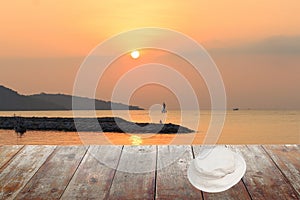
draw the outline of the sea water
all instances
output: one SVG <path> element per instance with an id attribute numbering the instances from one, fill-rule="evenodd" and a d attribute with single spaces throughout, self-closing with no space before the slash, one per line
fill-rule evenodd
<path id="1" fill-rule="evenodd" d="M 168 113 L 163 113 L 159 110 L 141 110 L 123 111 L 99 110 L 97 111 L 76 111 L 75 116 L 73 111 L 16 111 L 0 112 L 0 116 L 42 117 L 111 117 L 113 116 L 136 122 L 169 123 L 179 124 L 195 130 L 193 137 L 185 135 L 178 135 L 177 143 L 183 144 L 188 143 L 201 144 L 206 141 L 205 138 L 214 137 L 213 142 L 224 144 L 300 144 L 300 110 L 242 110 L 234 111 L 230 110 L 226 111 L 224 123 L 219 122 L 218 126 L 221 126 L 220 133 L 212 133 L 210 136 L 207 132 L 210 126 L 216 126 L 216 123 L 212 123 L 212 112 L 208 110 L 192 111 L 168 110 Z M 28 131 L 25 136 L 17 141 L 12 131 L 6 130 L 0 130 L 0 144 L 14 144 L 18 141 L 18 144 L 77 144 L 84 143 L 80 138 L 80 134 L 76 133 L 37 131 Z M 105 133 L 107 141 L 100 141 L 97 139 L 90 139 L 91 144 L 113 143 L 114 144 L 173 144 L 175 134 L 167 135 L 152 133 L 154 134 L 131 134 Z"/>

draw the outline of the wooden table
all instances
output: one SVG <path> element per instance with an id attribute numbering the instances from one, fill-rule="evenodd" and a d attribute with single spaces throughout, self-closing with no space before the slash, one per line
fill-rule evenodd
<path id="1" fill-rule="evenodd" d="M 186 172 L 190 162 L 199 151 L 200 146 L 71 146 L 0 146 L 0 199 L 300 199 L 300 145 L 252 145 L 230 146 L 233 150 L 242 154 L 247 164 L 247 170 L 245 175 L 239 183 L 227 191 L 219 193 L 208 193 L 197 190 L 188 181 Z M 161 162 L 168 159 L 174 151 L 182 151 L 182 155 L 170 165 L 161 169 Z M 145 172 L 143 173 L 130 173 L 115 169 L 124 169 L 127 167 Z M 95 158 L 95 155 L 100 156 L 100 160 Z M 152 152 L 143 156 L 145 152 Z"/>

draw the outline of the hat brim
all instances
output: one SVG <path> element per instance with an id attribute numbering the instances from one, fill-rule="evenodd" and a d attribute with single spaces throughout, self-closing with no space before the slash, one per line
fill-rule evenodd
<path id="1" fill-rule="evenodd" d="M 200 176 L 195 167 L 195 164 L 196 160 L 194 159 L 191 163 L 188 169 L 187 174 L 189 180 L 192 185 L 198 189 L 205 192 L 214 193 L 221 192 L 226 190 L 230 188 L 239 182 L 244 175 L 246 171 L 246 165 L 245 161 L 242 156 L 237 153 L 233 152 L 232 153 L 234 154 L 235 162 L 235 167 L 236 167 L 234 172 L 225 176 L 221 178 L 211 179 L 207 179 L 203 177 Z"/>

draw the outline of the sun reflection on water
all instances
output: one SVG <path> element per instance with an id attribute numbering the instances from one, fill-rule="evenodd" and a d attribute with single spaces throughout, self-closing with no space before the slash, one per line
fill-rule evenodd
<path id="1" fill-rule="evenodd" d="M 136 135 L 131 135 L 129 139 L 130 140 L 132 145 L 139 145 L 143 143 L 143 141 L 141 137 Z"/>

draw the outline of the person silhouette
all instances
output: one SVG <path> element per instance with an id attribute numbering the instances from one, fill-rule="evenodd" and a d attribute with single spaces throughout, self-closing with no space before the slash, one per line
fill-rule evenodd
<path id="1" fill-rule="evenodd" d="M 165 102 L 163 102 L 162 107 L 162 113 L 166 113 L 167 111 L 166 110 L 166 106 Z"/>

